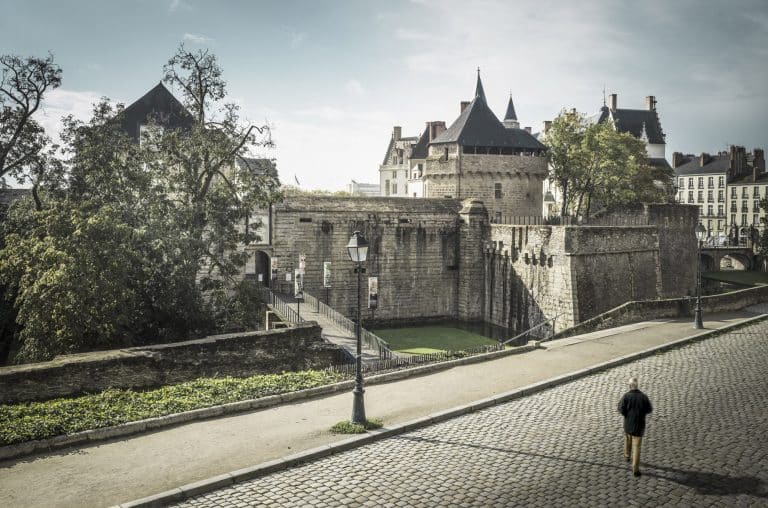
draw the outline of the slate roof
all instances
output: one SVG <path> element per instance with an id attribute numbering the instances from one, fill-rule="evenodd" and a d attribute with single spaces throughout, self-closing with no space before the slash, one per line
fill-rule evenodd
<path id="1" fill-rule="evenodd" d="M 656 110 L 617 109 L 611 112 L 607 106 L 603 106 L 600 111 L 598 121 L 603 121 L 611 117 L 618 132 L 628 132 L 637 138 L 641 138 L 644 128 L 649 144 L 664 144 L 666 143 L 658 115 Z"/>
<path id="2" fill-rule="evenodd" d="M 514 107 L 513 100 L 511 94 L 510 95 L 510 96 L 506 112 L 504 119 L 505 121 L 510 120 L 518 121 L 517 120 L 517 118 L 516 113 Z"/>
<path id="3" fill-rule="evenodd" d="M 147 123 L 149 117 L 154 115 L 159 123 L 166 129 L 189 129 L 192 125 L 194 120 L 192 116 L 183 105 L 161 82 L 136 101 L 127 107 L 123 112 L 121 125 L 123 130 L 135 141 L 139 141 L 140 131 L 140 125 Z"/>
<path id="4" fill-rule="evenodd" d="M 427 126 L 415 145 L 413 147 L 411 154 L 411 159 L 426 159 L 428 153 L 429 137 L 429 126 Z"/>
<path id="5" fill-rule="evenodd" d="M 391 137 L 383 160 L 382 165 L 387 165 L 389 160 L 390 154 L 394 146 L 395 142 L 394 137 Z M 400 141 L 416 141 L 418 137 L 412 136 L 414 137 L 406 137 L 400 138 Z"/>
<path id="6" fill-rule="evenodd" d="M 710 174 L 725 174 L 729 166 L 729 157 L 726 155 L 713 155 L 707 163 L 702 167 L 700 164 L 700 156 L 686 156 L 687 161 L 674 169 L 674 175 L 677 176 L 703 175 Z"/>
<path id="7" fill-rule="evenodd" d="M 672 169 L 671 166 L 665 158 L 648 158 L 648 162 L 650 166 L 655 167 L 667 169 Z"/>
<path id="8" fill-rule="evenodd" d="M 261 158 L 237 157 L 237 163 L 240 168 L 246 167 L 248 169 L 256 176 L 269 175 L 277 177 L 277 172 L 274 160 L 270 159 Z"/>

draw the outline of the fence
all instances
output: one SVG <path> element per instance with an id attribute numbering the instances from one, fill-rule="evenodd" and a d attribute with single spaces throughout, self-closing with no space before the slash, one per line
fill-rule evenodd
<path id="1" fill-rule="evenodd" d="M 460 351 L 448 351 L 426 354 L 402 355 L 370 362 L 366 362 L 362 364 L 362 371 L 370 373 L 407 368 L 415 366 L 467 357 L 492 352 L 503 350 L 506 346 L 502 344 L 481 346 Z M 355 364 L 344 364 L 328 367 L 329 371 L 340 373 L 344 375 L 350 376 L 355 374 Z"/>
<path id="2" fill-rule="evenodd" d="M 534 330 L 538 330 L 539 328 L 543 328 L 544 333 L 544 337 L 537 335 L 535 336 L 542 340 L 546 340 L 550 339 L 554 336 L 555 332 L 556 324 L 556 320 L 561 314 L 558 315 L 543 322 L 531 328 L 520 334 L 509 339 L 504 341 L 503 344 L 507 344 L 511 342 L 515 341 L 525 336 L 530 335 Z M 551 322 L 551 326 L 548 324 Z"/>
<path id="3" fill-rule="evenodd" d="M 341 328 L 346 330 L 354 335 L 356 331 L 356 327 L 354 322 L 305 291 L 304 294 L 304 299 L 307 305 L 314 306 L 316 312 L 325 317 Z M 366 347 L 376 351 L 380 359 L 390 359 L 394 356 L 388 345 L 384 340 L 362 327 L 361 328 L 361 341 Z"/>
<path id="4" fill-rule="evenodd" d="M 268 287 L 260 287 L 259 290 L 262 300 L 274 309 L 287 321 L 294 324 L 302 323 L 305 321 L 297 312 L 297 311 L 290 307 L 289 303 L 284 300 L 271 291 Z"/>
<path id="5" fill-rule="evenodd" d="M 549 217 L 539 216 L 511 216 L 499 215 L 491 218 L 491 223 L 495 224 L 514 225 L 546 225 L 569 226 L 639 226 L 650 225 L 648 216 L 642 214 L 640 215 L 610 215 L 594 217 L 556 216 Z"/>

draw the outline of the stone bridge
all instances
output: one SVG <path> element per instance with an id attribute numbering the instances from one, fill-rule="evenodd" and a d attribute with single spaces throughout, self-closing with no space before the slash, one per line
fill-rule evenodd
<path id="1" fill-rule="evenodd" d="M 701 250 L 701 261 L 702 271 L 719 271 L 722 265 L 724 259 L 727 267 L 730 263 L 730 268 L 738 270 L 752 270 L 756 265 L 756 256 L 753 250 L 750 246 L 704 246 Z"/>

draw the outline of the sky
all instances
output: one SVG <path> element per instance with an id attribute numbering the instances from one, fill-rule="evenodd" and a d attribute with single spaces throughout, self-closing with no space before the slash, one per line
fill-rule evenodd
<path id="1" fill-rule="evenodd" d="M 275 148 L 253 154 L 276 159 L 281 181 L 308 189 L 343 190 L 351 180 L 378 183 L 378 171 L 395 125 L 402 126 L 404 136 L 419 136 L 427 121 L 444 120 L 448 126 L 458 117 L 460 101 L 473 99 L 478 66 L 490 107 L 502 118 L 511 92 L 519 121 L 537 131 L 564 108 L 594 115 L 603 104 L 603 94 L 617 93 L 619 108 L 643 109 L 646 95 L 654 95 L 667 142 L 667 160 L 674 151 L 717 153 L 731 144 L 768 149 L 768 0 L 587 1 L 513 0 L 338 0 L 273 1 L 133 0 L 0 0 L 0 53 L 43 56 L 50 51 L 63 70 L 63 86 L 49 94 L 38 119 L 54 137 L 65 114 L 87 119 L 92 103 L 103 97 L 129 105 L 162 80 L 162 67 L 183 42 L 188 49 L 207 48 L 218 57 L 231 101 L 240 105 L 243 117 L 254 124 L 271 124 Z"/>

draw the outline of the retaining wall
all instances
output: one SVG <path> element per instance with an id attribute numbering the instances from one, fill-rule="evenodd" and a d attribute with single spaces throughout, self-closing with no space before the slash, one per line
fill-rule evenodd
<path id="1" fill-rule="evenodd" d="M 59 356 L 48 362 L 4 367 L 0 367 L 0 403 L 39 400 L 102 391 L 110 387 L 117 388 L 145 389 L 192 380 L 196 378 L 228 376 L 243 377 L 258 374 L 276 373 L 314 368 L 323 368 L 342 361 L 342 353 L 336 346 L 323 342 L 320 335 L 321 329 L 316 323 L 311 322 L 284 329 L 212 336 L 201 339 L 175 343 Z"/>

